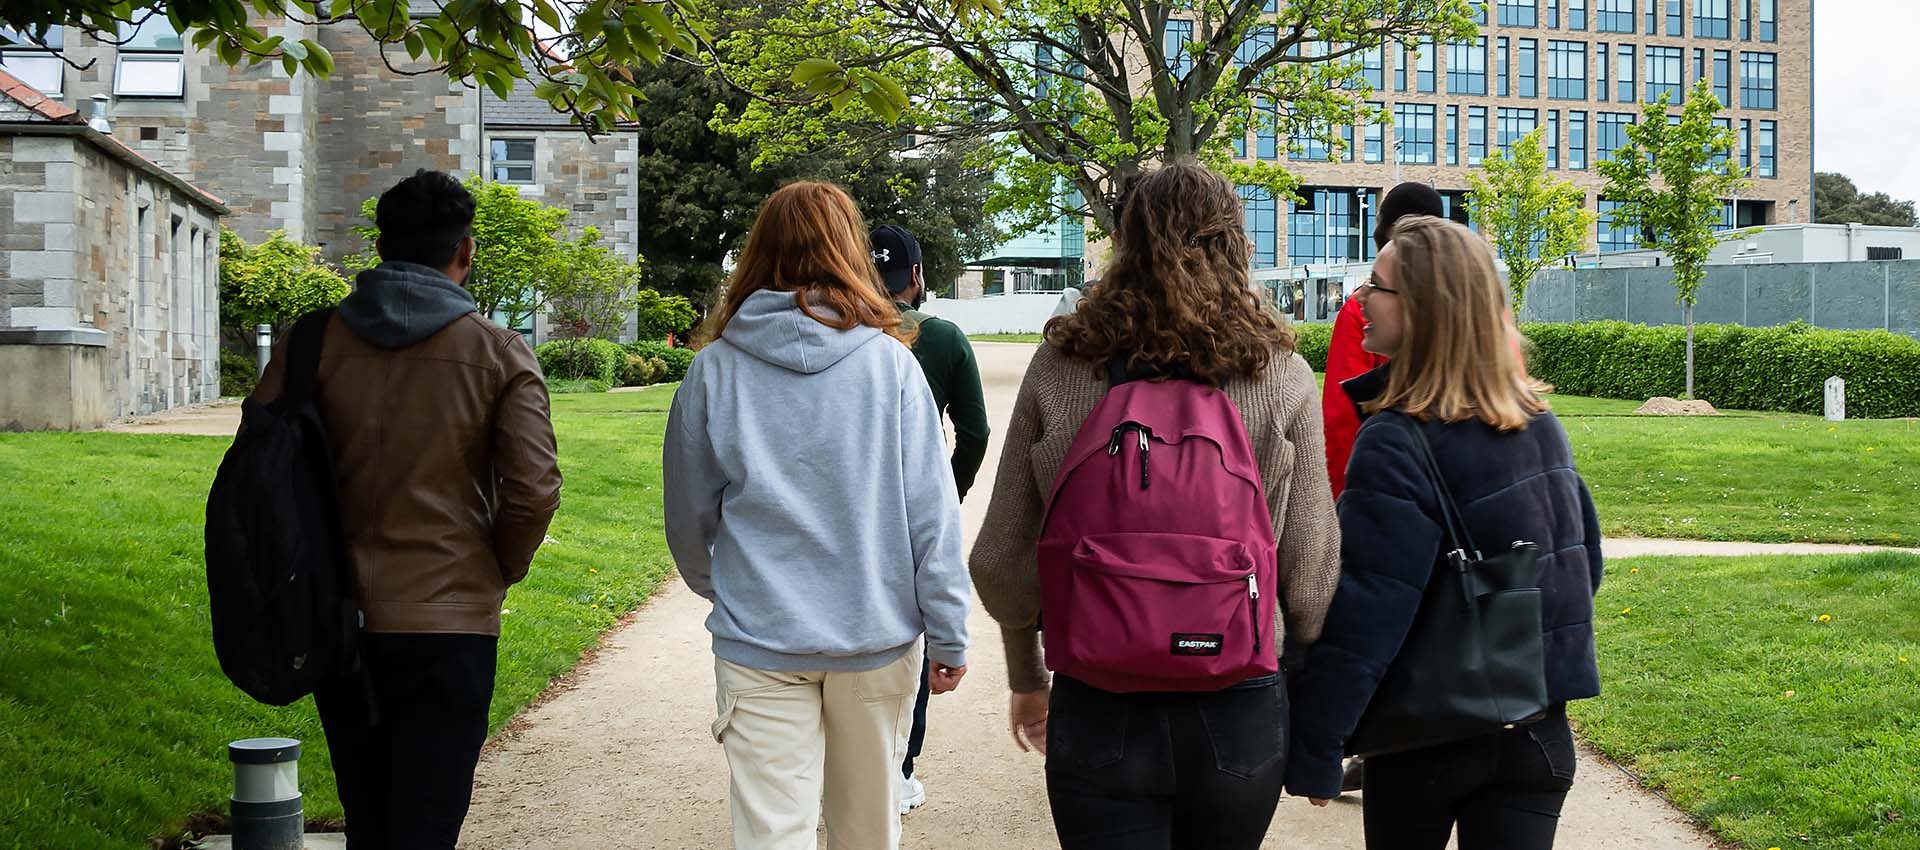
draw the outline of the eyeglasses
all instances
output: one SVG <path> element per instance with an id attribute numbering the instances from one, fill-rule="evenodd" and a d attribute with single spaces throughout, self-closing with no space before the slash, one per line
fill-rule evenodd
<path id="1" fill-rule="evenodd" d="M 1389 294 L 1398 294 L 1398 290 L 1382 286 L 1372 280 L 1368 280 L 1362 284 L 1365 288 Z"/>

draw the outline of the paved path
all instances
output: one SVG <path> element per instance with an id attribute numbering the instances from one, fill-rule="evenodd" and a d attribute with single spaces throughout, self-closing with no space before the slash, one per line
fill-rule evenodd
<path id="1" fill-rule="evenodd" d="M 703 622 L 709 606 L 675 581 L 627 626 L 610 634 L 603 652 L 552 700 L 528 713 L 496 740 L 480 764 L 474 803 L 461 846 L 475 850 L 542 848 L 687 850 L 728 846 L 726 763 L 708 728 L 714 708 L 712 663 Z M 920 770 L 928 786 L 929 804 L 906 818 L 905 847 L 917 850 L 1027 850 L 1054 846 L 1038 756 L 1019 752 L 1005 729 L 1006 678 L 995 627 L 976 605 L 971 673 L 957 693 L 935 698 L 930 709 L 930 732 Z M 1572 850 L 1706 850 L 1711 846 L 1686 819 L 1606 763 L 1584 756 L 1558 846 Z M 1356 850 L 1362 846 L 1358 799 L 1352 796 L 1323 811 L 1291 797 L 1282 802 L 1266 847 L 1296 850 Z M 1032 346 L 977 344 L 989 401 L 999 434 Z M 991 459 L 965 508 L 970 531 L 979 529 L 994 470 Z M 1694 543 L 1670 549 L 1642 545 L 1635 554 L 1688 554 Z"/>

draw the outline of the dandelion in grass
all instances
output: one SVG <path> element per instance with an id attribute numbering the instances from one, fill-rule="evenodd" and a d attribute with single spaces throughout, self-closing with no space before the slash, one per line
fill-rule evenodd
<path id="1" fill-rule="evenodd" d="M 1638 574 L 1641 570 L 1637 567 L 1635 567 L 1630 569 L 1630 574 Z"/>
<path id="2" fill-rule="evenodd" d="M 598 572 L 597 568 L 589 568 L 588 571 L 590 575 L 595 574 Z"/>
<path id="3" fill-rule="evenodd" d="M 1819 622 L 1825 623 L 1826 622 L 1830 622 L 1832 618 L 1829 614 L 1822 614 L 1817 617 Z"/>
<path id="4" fill-rule="evenodd" d="M 1633 609 L 1631 607 L 1627 607 L 1622 609 L 1621 614 L 1626 615 L 1631 613 Z"/>

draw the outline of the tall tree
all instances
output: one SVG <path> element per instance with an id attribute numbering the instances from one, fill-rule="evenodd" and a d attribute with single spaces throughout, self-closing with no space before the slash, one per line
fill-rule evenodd
<path id="1" fill-rule="evenodd" d="M 736 114 L 751 101 L 746 93 L 687 65 L 671 64 L 642 74 L 639 85 L 647 96 L 636 131 L 640 146 L 639 249 L 648 259 L 646 285 L 704 303 L 721 281 L 725 256 L 740 248 L 761 202 L 783 183 L 798 179 L 824 179 L 845 185 L 871 224 L 896 223 L 911 229 L 922 244 L 929 284 L 949 286 L 967 260 L 985 253 L 1000 237 L 987 210 L 992 173 L 955 149 L 902 152 L 898 133 L 873 120 L 855 128 L 828 114 L 821 125 L 850 141 L 776 158 L 764 156 L 759 143 L 713 127 L 715 114 Z"/>
<path id="2" fill-rule="evenodd" d="M 1662 249 L 1671 260 L 1678 303 L 1683 307 L 1686 330 L 1686 396 L 1691 398 L 1694 390 L 1694 309 L 1711 250 L 1732 233 L 1719 230 L 1727 200 L 1746 185 L 1743 170 L 1731 155 L 1738 136 L 1732 129 L 1713 123 L 1722 106 L 1714 95 L 1711 81 L 1703 79 L 1694 89 L 1677 122 L 1669 119 L 1670 97 L 1664 92 L 1656 103 L 1645 104 L 1641 121 L 1627 127 L 1628 144 L 1597 166 L 1609 182 L 1606 197 L 1621 204 L 1615 209 L 1613 227 L 1637 230 L 1642 247 Z"/>
<path id="3" fill-rule="evenodd" d="M 1861 194 L 1851 179 L 1842 174 L 1821 172 L 1816 173 L 1814 191 L 1817 223 L 1834 224 L 1854 223 L 1885 226 L 1912 227 L 1916 225 L 1915 201 L 1898 201 L 1885 193 Z"/>
<path id="4" fill-rule="evenodd" d="M 626 317 L 632 315 L 639 302 L 638 292 L 642 272 L 640 263 L 623 260 L 601 241 L 601 234 L 597 228 L 588 225 L 575 239 L 558 241 L 555 252 L 546 264 L 543 287 L 547 294 L 548 314 L 554 324 L 556 337 L 615 339 L 622 330 Z"/>
<path id="5" fill-rule="evenodd" d="M 1555 180 L 1546 168 L 1541 144 L 1544 129 L 1537 129 L 1516 143 L 1511 150 L 1486 159 L 1483 171 L 1469 172 L 1468 209 L 1507 267 L 1511 307 L 1517 317 L 1523 307 L 1528 286 L 1540 269 L 1569 255 L 1585 249 L 1596 215 L 1585 208 L 1585 191 L 1568 181 Z"/>
<path id="6" fill-rule="evenodd" d="M 901 128 L 925 140 L 993 139 L 985 158 L 1001 181 L 991 212 L 1011 212 L 1022 225 L 1038 225 L 1065 215 L 1088 215 L 1102 233 L 1112 229 L 1118 195 L 1148 163 L 1190 156 L 1206 161 L 1238 182 L 1289 194 L 1297 182 L 1277 163 L 1232 163 L 1235 138 L 1245 145 L 1250 133 L 1311 134 L 1333 142 L 1336 128 L 1379 117 L 1367 107 L 1362 55 L 1395 44 L 1422 50 L 1476 33 L 1468 0 L 1132 0 L 1005 0 L 1003 14 L 980 15 L 914 0 L 791 0 L 727 12 L 709 27 L 723 36 L 714 44 L 720 71 L 758 96 L 729 126 L 761 141 L 769 157 L 814 150 L 844 138 L 822 120 L 826 106 L 795 103 L 839 90 L 829 101 L 857 113 L 866 100 L 843 88 L 848 74 L 878 69 L 885 72 L 866 94 L 888 99 L 888 86 L 899 85 L 908 103 Z"/>

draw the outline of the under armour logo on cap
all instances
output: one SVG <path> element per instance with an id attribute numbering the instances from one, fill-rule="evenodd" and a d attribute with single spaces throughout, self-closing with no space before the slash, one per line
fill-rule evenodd
<path id="1" fill-rule="evenodd" d="M 877 263 L 881 263 L 890 262 L 891 258 L 891 252 L 889 248 L 871 251 L 871 258 Z"/>

